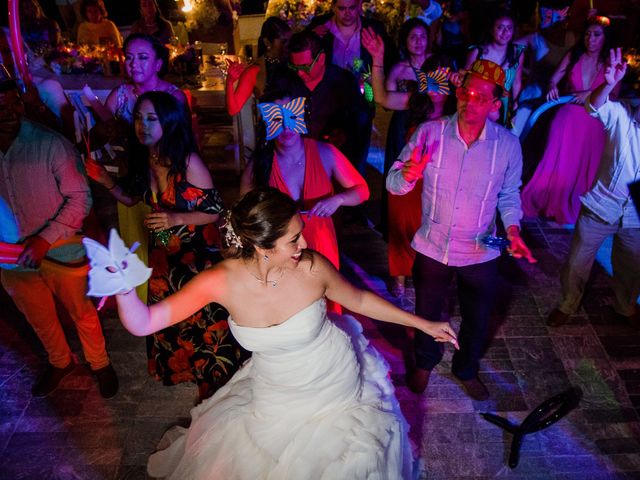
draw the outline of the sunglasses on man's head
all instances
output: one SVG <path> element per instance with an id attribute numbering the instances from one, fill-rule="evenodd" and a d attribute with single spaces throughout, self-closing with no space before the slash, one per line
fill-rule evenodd
<path id="1" fill-rule="evenodd" d="M 319 57 L 323 52 L 323 50 L 322 50 L 318 52 L 318 53 L 311 64 L 299 65 L 294 64 L 290 62 L 288 63 L 288 67 L 292 70 L 296 72 L 303 71 L 301 72 L 309 73 L 315 65 L 319 58 Z"/>

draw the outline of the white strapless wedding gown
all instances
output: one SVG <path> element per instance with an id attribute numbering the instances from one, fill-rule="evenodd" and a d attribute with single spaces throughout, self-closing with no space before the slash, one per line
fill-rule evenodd
<path id="1" fill-rule="evenodd" d="M 189 429 L 175 427 L 168 432 L 161 443 L 171 442 L 167 448 L 153 454 L 147 463 L 150 476 L 184 480 L 192 479 L 205 480 L 320 480 L 396 480 L 413 478 L 414 463 L 408 435 L 408 426 L 400 411 L 388 373 L 388 365 L 362 335 L 362 327 L 353 317 L 345 316 L 327 319 L 324 299 L 320 299 L 297 313 L 281 324 L 266 328 L 241 327 L 229 319 L 230 329 L 241 345 L 253 352 L 252 356 L 224 387 L 191 411 L 192 421 Z"/>

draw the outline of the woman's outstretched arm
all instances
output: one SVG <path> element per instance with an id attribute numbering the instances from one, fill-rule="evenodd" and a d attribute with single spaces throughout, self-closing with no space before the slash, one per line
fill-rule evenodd
<path id="1" fill-rule="evenodd" d="M 330 262 L 319 254 L 314 253 L 314 261 L 312 269 L 312 274 L 318 275 L 325 286 L 325 294 L 327 298 L 342 305 L 349 310 L 380 321 L 416 328 L 431 336 L 438 342 L 451 342 L 457 347 L 456 335 L 448 322 L 437 322 L 429 321 L 400 309 L 372 292 L 358 289 L 346 280 L 340 274 Z"/>
<path id="2" fill-rule="evenodd" d="M 177 292 L 159 302 L 149 306 L 142 302 L 134 290 L 116 296 L 120 320 L 125 328 L 135 336 L 143 336 L 151 334 L 175 324 L 187 318 L 208 304 L 214 302 L 220 303 L 226 275 L 224 269 L 218 265 L 200 273 Z"/>

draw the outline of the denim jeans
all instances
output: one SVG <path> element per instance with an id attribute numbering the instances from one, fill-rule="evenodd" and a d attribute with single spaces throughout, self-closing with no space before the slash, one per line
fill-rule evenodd
<path id="1" fill-rule="evenodd" d="M 418 253 L 413 268 L 413 277 L 416 299 L 416 314 L 428 320 L 440 321 L 442 313 L 452 279 L 456 278 L 462 321 L 458 337 L 460 349 L 453 354 L 452 373 L 461 380 L 468 380 L 476 377 L 479 369 L 479 361 L 485 347 L 490 315 L 494 301 L 498 275 L 497 268 L 497 259 L 478 264 L 460 267 L 449 266 Z M 416 330 L 415 337 L 416 367 L 431 370 L 442 360 L 444 346 L 422 332 Z"/>

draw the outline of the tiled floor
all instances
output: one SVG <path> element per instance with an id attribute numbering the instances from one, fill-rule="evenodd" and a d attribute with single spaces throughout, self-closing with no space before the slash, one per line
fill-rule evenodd
<path id="1" fill-rule="evenodd" d="M 405 386 L 402 353 L 406 343 L 404 330 L 363 319 L 367 335 L 390 361 L 397 393 L 424 464 L 423 479 L 479 479 L 499 477 L 529 479 L 595 479 L 640 478 L 640 334 L 628 326 L 608 319 L 606 306 L 611 300 L 610 280 L 601 268 L 597 268 L 582 310 L 567 326 L 550 330 L 543 321 L 557 300 L 560 264 L 567 253 L 570 231 L 536 221 L 525 223 L 526 237 L 540 263 L 532 266 L 503 256 L 501 267 L 500 297 L 494 317 L 493 335 L 482 364 L 481 376 L 492 394 L 487 402 L 471 401 L 450 374 L 450 348 L 424 395 L 412 395 Z M 112 313 L 103 314 L 103 325 L 113 363 L 120 377 L 120 393 L 111 400 L 102 400 L 85 366 L 79 366 L 54 394 L 44 399 L 30 398 L 30 388 L 43 363 L 39 342 L 4 292 L 0 292 L 0 479 L 145 479 L 145 461 L 167 427 L 186 422 L 197 395 L 194 386 L 163 387 L 148 377 L 145 370 L 144 340 L 127 334 Z M 579 407 L 550 428 L 525 437 L 519 466 L 512 470 L 506 465 L 512 436 L 480 418 L 479 412 L 494 412 L 518 423 L 541 402 L 573 385 L 585 392 Z M 386 245 L 373 230 L 359 225 L 343 225 L 340 239 L 344 274 L 358 284 L 386 296 Z M 448 314 L 455 327 L 459 326 L 459 315 L 452 295 Z M 232 192 L 233 181 L 219 173 L 217 186 Z M 81 351 L 72 326 L 68 335 L 76 352 Z M 402 305 L 409 309 L 413 305 L 411 289 Z M 377 204 L 374 200 L 369 208 L 374 213 Z"/>

